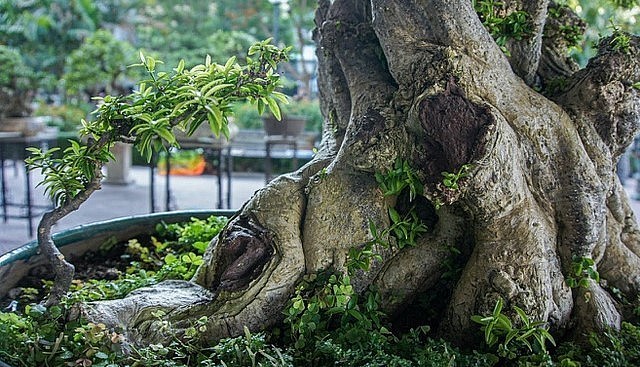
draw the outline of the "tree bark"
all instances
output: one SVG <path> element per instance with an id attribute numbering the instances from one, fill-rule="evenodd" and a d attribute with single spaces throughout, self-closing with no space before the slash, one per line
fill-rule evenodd
<path id="1" fill-rule="evenodd" d="M 149 332 L 156 322 L 149 310 L 164 309 L 178 332 L 194 317 L 209 316 L 208 338 L 240 335 L 245 325 L 252 329 L 263 329 L 282 319 L 282 309 L 300 277 L 330 267 L 344 271 L 349 249 L 371 240 L 370 221 L 382 228 L 389 226 L 387 203 L 373 175 L 388 170 L 398 157 L 412 162 L 425 186 L 419 210 L 434 211 L 431 203 L 442 197 L 441 172 L 456 172 L 462 165 L 472 164 L 470 173 L 447 205 L 437 210 L 429 232 L 419 238 L 415 247 L 387 250 L 370 271 L 353 277 L 358 290 L 375 284 L 382 293 L 386 310 L 397 315 L 419 294 L 440 288 L 450 247 L 462 249 L 464 267 L 433 322 L 443 336 L 456 336 L 457 342 L 471 342 L 479 328 L 470 321 L 472 314 L 489 314 L 498 299 L 504 299 L 508 314 L 516 305 L 537 320 L 547 321 L 554 333 L 575 333 L 619 326 L 623 314 L 610 292 L 615 287 L 628 297 L 635 297 L 640 289 L 640 233 L 623 188 L 614 173 L 616 161 L 638 131 L 640 119 L 640 94 L 632 85 L 640 79 L 639 39 L 632 36 L 629 53 L 616 49 L 611 38 L 603 41 L 598 56 L 577 73 L 569 62 L 554 71 L 547 69 L 558 48 L 544 35 L 547 1 L 520 1 L 513 4 L 532 13 L 534 34 L 513 47 L 510 59 L 505 56 L 482 25 L 468 0 L 416 0 L 408 1 L 320 0 L 316 15 L 321 105 L 325 123 L 321 149 L 311 162 L 296 172 L 282 176 L 257 193 L 211 244 L 202 267 L 191 283 L 173 282 L 137 292 L 127 299 L 88 305 L 83 311 L 90 319 L 124 327 L 130 338 L 139 341 L 161 340 L 163 336 Z M 570 288 L 567 283 L 574 260 L 586 257 L 594 260 L 602 281 L 589 280 L 586 287 Z M 547 98 L 529 86 L 536 77 L 543 84 L 560 73 L 568 78 L 565 88 Z M 178 286 L 180 298 L 160 302 Z"/>

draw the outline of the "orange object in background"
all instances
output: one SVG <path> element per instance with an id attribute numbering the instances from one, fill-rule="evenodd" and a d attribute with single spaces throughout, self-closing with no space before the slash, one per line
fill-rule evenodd
<path id="1" fill-rule="evenodd" d="M 205 160 L 202 154 L 189 154 L 186 156 L 181 156 L 179 153 L 176 157 L 172 154 L 170 159 L 170 167 L 169 174 L 173 175 L 194 176 L 203 174 L 206 166 Z M 158 173 L 161 175 L 167 175 L 166 162 L 166 154 L 165 156 L 161 156 L 158 162 Z"/>

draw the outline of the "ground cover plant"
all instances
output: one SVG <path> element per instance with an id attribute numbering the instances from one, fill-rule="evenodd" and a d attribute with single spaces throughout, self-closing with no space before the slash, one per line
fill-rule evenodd
<path id="1" fill-rule="evenodd" d="M 382 311 L 380 294 L 373 289 L 357 294 L 349 278 L 357 272 L 369 270 L 372 261 L 381 255 L 373 250 L 391 246 L 378 238 L 360 248 L 353 248 L 349 255 L 351 265 L 346 274 L 331 270 L 308 276 L 297 286 L 295 296 L 288 302 L 283 323 L 267 331 L 253 334 L 247 328 L 242 336 L 203 345 L 198 335 L 206 330 L 206 318 L 198 320 L 182 335 L 173 335 L 169 343 L 141 347 L 127 344 L 119 332 L 85 320 L 67 321 L 76 303 L 120 298 L 137 289 L 171 279 L 188 279 L 192 277 L 210 240 L 224 228 L 227 218 L 213 216 L 203 220 L 192 218 L 190 222 L 156 226 L 157 235 L 132 239 L 124 243 L 105 242 L 98 250 L 73 261 L 79 267 L 70 293 L 58 306 L 45 307 L 40 303 L 52 281 L 32 277 L 12 292 L 14 299 L 3 299 L 0 304 L 5 311 L 0 313 L 0 334 L 5 336 L 0 343 L 0 359 L 17 366 L 342 366 L 634 366 L 640 363 L 640 326 L 625 322 L 621 331 L 610 331 L 602 335 L 592 333 L 584 344 L 562 343 L 557 348 L 544 323 L 532 322 L 519 307 L 515 324 L 502 311 L 502 301 L 497 303 L 491 315 L 477 315 L 472 318 L 484 333 L 486 344 L 477 350 L 458 348 L 434 336 L 428 325 L 402 331 L 394 327 L 390 317 Z M 401 177 L 411 177 L 411 169 L 399 161 L 394 172 L 378 175 L 380 187 L 392 196 L 411 189 L 411 178 L 390 191 L 389 187 Z M 163 320 L 164 312 L 153 315 L 168 328 L 170 324 Z"/>
<path id="2" fill-rule="evenodd" d="M 435 336 L 428 324 L 402 331 L 381 308 L 382 297 L 374 288 L 358 293 L 350 280 L 356 273 L 369 270 L 372 262 L 381 257 L 380 251 L 392 246 L 416 246 L 401 239 L 407 239 L 406 231 L 399 231 L 397 222 L 384 231 L 400 237 L 393 245 L 377 237 L 365 246 L 351 248 L 348 271 L 327 270 L 304 277 L 284 310 L 284 322 L 266 331 L 254 333 L 245 328 L 244 335 L 205 344 L 199 336 L 207 327 L 206 317 L 196 320 L 180 335 L 171 335 L 168 342 L 143 346 L 129 344 L 117 329 L 107 329 L 106 325 L 69 317 L 78 303 L 121 298 L 137 289 L 169 280 L 191 279 L 200 264 L 208 242 L 224 228 L 228 218 L 212 216 L 206 219 L 193 218 L 187 223 L 157 224 L 156 235 L 134 238 L 122 243 L 107 240 L 96 250 L 74 260 L 78 270 L 69 294 L 58 305 L 46 307 L 42 304 L 52 280 L 30 275 L 0 302 L 4 311 L 0 313 L 0 360 L 15 366 L 170 366 L 179 367 L 202 366 L 535 366 L 634 366 L 640 363 L 640 326 L 625 322 L 621 331 L 609 331 L 603 335 L 591 334 L 582 345 L 567 341 L 557 346 L 545 323 L 532 321 L 519 307 L 514 323 L 503 311 L 503 302 L 499 301 L 490 315 L 475 315 L 473 319 L 485 336 L 485 344 L 479 348 L 458 348 Z M 394 170 L 377 175 L 380 188 L 388 195 L 400 195 L 404 192 L 415 200 L 415 179 L 407 162 L 397 162 Z M 161 322 L 159 334 L 171 328 L 162 310 L 152 315 Z M 36 269 L 35 274 L 42 275 L 50 272 Z"/>

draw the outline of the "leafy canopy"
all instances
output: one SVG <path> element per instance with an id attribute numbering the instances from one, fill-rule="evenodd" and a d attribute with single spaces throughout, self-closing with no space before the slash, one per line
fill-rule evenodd
<path id="1" fill-rule="evenodd" d="M 228 117 L 233 113 L 232 106 L 236 102 L 245 100 L 255 104 L 260 114 L 267 108 L 280 119 L 279 103 L 287 103 L 286 95 L 276 91 L 280 84 L 280 77 L 275 71 L 278 63 L 287 59 L 288 49 L 278 49 L 268 39 L 250 46 L 245 65 L 240 65 L 233 56 L 224 65 L 213 63 L 208 56 L 204 63 L 187 69 L 183 60 L 170 72 L 158 72 L 155 67 L 161 62 L 140 52 L 140 63 L 133 66 L 143 67 L 149 76 L 132 94 L 97 98 L 100 106 L 94 111 L 95 120 L 82 122 L 81 134 L 86 144 L 73 144 L 59 159 L 54 156 L 56 149 L 45 151 L 35 148 L 29 148 L 33 155 L 26 160 L 30 169 L 40 169 L 45 177 L 41 184 L 57 206 L 62 206 L 87 189 L 89 184 L 100 178 L 100 168 L 111 156 L 108 149 L 116 142 L 120 141 L 134 144 L 149 161 L 154 150 L 178 144 L 172 131 L 175 126 L 191 135 L 202 123 L 207 123 L 215 135 L 228 135 Z"/>

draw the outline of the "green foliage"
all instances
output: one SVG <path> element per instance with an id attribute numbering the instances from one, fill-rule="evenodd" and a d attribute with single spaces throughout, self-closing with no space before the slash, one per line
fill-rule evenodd
<path id="1" fill-rule="evenodd" d="M 630 43 L 631 39 L 629 35 L 621 30 L 619 26 L 613 23 L 613 20 L 610 20 L 610 24 L 609 28 L 612 32 L 612 38 L 610 44 L 614 50 L 618 51 L 625 54 L 630 54 L 631 50 L 630 47 L 631 47 Z"/>
<path id="2" fill-rule="evenodd" d="M 247 100 L 257 105 L 259 112 L 267 107 L 275 114 L 279 114 L 278 102 L 286 102 L 286 97 L 275 90 L 279 85 L 279 75 L 274 73 L 277 63 L 286 60 L 286 50 L 281 50 L 270 44 L 270 39 L 251 46 L 248 54 L 256 60 L 247 57 L 247 64 L 241 67 L 232 57 L 223 65 L 212 63 L 209 57 L 204 63 L 187 70 L 183 61 L 171 73 L 159 72 L 155 68 L 159 62 L 140 53 L 141 64 L 150 76 L 149 80 L 141 82 L 138 89 L 129 95 L 101 97 L 94 121 L 88 122 L 83 120 L 80 134 L 87 137 L 87 146 L 74 143 L 65 151 L 62 158 L 52 158 L 57 148 L 46 151 L 30 147 L 32 156 L 27 159 L 29 169 L 40 169 L 45 178 L 41 184 L 57 206 L 65 205 L 82 192 L 86 192 L 88 186 L 100 173 L 100 167 L 112 157 L 108 150 L 115 141 L 132 142 L 149 161 L 155 149 L 163 149 L 165 145 L 177 145 L 172 129 L 175 125 L 191 134 L 206 121 L 214 134 L 228 136 L 227 116 L 231 113 L 232 104 L 238 101 Z"/>
<path id="3" fill-rule="evenodd" d="M 286 318 L 285 322 L 290 326 L 290 335 L 297 349 L 303 349 L 326 337 L 332 330 L 339 329 L 340 333 L 333 336 L 338 339 L 354 345 L 367 338 L 367 332 L 374 331 L 386 332 L 381 323 L 382 313 L 379 309 L 380 297 L 376 292 L 368 292 L 361 296 L 355 292 L 348 275 L 325 272 L 319 273 L 306 276 L 296 289 L 294 297 L 289 301 L 285 311 Z"/>
<path id="4" fill-rule="evenodd" d="M 0 65 L 3 65 L 0 69 L 0 99 L 2 102 L 0 105 L 0 119 L 4 116 L 22 116 L 30 113 L 30 104 L 33 99 L 35 91 L 37 88 L 33 70 L 25 64 L 19 51 L 16 49 L 0 44 Z"/>
<path id="5" fill-rule="evenodd" d="M 125 76 L 131 76 L 133 69 L 127 69 L 126 65 L 132 64 L 135 60 L 135 53 L 133 47 L 127 42 L 117 40 L 109 31 L 102 29 L 97 31 L 83 41 L 81 45 L 70 54 L 65 63 L 65 73 L 62 77 L 66 92 L 70 95 L 82 95 L 86 98 L 104 93 L 111 94 L 124 92 Z"/>
<path id="6" fill-rule="evenodd" d="M 74 281 L 69 298 L 63 302 L 69 306 L 82 301 L 92 301 L 122 298 L 135 289 L 152 285 L 168 279 L 178 279 L 187 280 L 192 278 L 198 266 L 203 262 L 202 257 L 210 240 L 221 231 L 228 219 L 224 217 L 211 216 L 205 219 L 191 218 L 190 222 L 169 224 L 161 223 L 156 226 L 156 230 L 161 241 L 152 236 L 147 242 L 134 239 L 127 241 L 125 253 L 121 257 L 132 262 L 124 274 L 113 280 L 103 280 L 91 279 L 84 281 Z"/>
<path id="7" fill-rule="evenodd" d="M 373 222 L 369 222 L 369 229 L 373 239 L 358 247 L 350 248 L 346 265 L 350 275 L 359 270 L 368 271 L 372 261 L 381 260 L 381 256 L 375 251 L 375 247 L 390 248 L 391 244 L 387 240 L 390 236 L 394 238 L 396 248 L 400 249 L 416 245 L 416 240 L 429 230 L 418 216 L 415 210 L 415 206 L 411 206 L 406 212 L 401 213 L 393 207 L 387 208 L 391 226 L 380 231 Z M 408 192 L 408 197 L 410 202 L 414 201 L 417 195 L 423 195 L 423 186 L 417 176 L 416 172 L 407 162 L 397 158 L 392 169 L 385 173 L 375 172 L 375 178 L 384 196 L 398 196 L 404 192 Z"/>
<path id="8" fill-rule="evenodd" d="M 443 179 L 442 182 L 437 184 L 436 188 L 439 194 L 435 199 L 434 205 L 437 210 L 444 205 L 450 205 L 455 201 L 460 193 L 460 185 L 463 179 L 469 177 L 469 170 L 474 166 L 470 164 L 463 164 L 455 173 L 442 172 Z"/>
<path id="9" fill-rule="evenodd" d="M 423 194 L 423 186 L 417 176 L 416 172 L 407 161 L 398 158 L 395 162 L 393 168 L 387 172 L 383 173 L 376 172 L 375 177 L 384 196 L 398 196 L 405 188 L 409 188 L 410 198 L 410 202 L 417 196 Z"/>
<path id="10" fill-rule="evenodd" d="M 188 3 L 172 0 L 160 0 L 152 2 L 147 2 L 136 9 L 141 17 L 141 21 L 134 24 L 137 38 L 137 45 L 157 54 L 161 54 L 169 65 L 174 65 L 183 58 L 188 66 L 197 65 L 208 53 L 215 60 L 225 60 L 233 56 L 241 58 L 246 56 L 245 50 L 259 39 L 264 39 L 270 36 L 262 31 L 262 27 L 235 27 L 232 23 L 244 20 L 236 18 L 243 14 L 228 14 L 237 10 L 230 7 L 226 12 L 221 2 L 192 2 Z M 235 8 L 244 8 L 248 5 L 240 3 Z M 260 4 L 252 3 L 254 8 Z"/>
<path id="11" fill-rule="evenodd" d="M 159 235 L 164 238 L 169 242 L 174 243 L 178 246 L 185 248 L 191 247 L 197 250 L 198 254 L 203 254 L 210 241 L 219 233 L 227 222 L 227 218 L 212 216 L 205 219 L 191 218 L 188 223 L 178 223 L 170 224 L 162 223 L 157 225 L 156 229 Z"/>
<path id="12" fill-rule="evenodd" d="M 416 246 L 416 240 L 424 233 L 428 232 L 428 228 L 418 217 L 415 210 L 411 210 L 404 215 L 402 215 L 393 208 L 388 208 L 389 216 L 391 223 L 389 227 L 380 231 L 373 222 L 369 222 L 369 229 L 373 239 L 358 247 L 352 247 L 349 252 L 346 264 L 349 274 L 353 274 L 358 270 L 368 271 L 372 261 L 378 261 L 383 259 L 376 248 L 391 248 L 392 246 L 387 240 L 391 235 L 395 240 L 395 248 L 400 249 L 408 247 Z"/>
<path id="13" fill-rule="evenodd" d="M 19 48 L 28 65 L 36 71 L 49 74 L 50 88 L 54 85 L 61 75 L 65 59 L 73 49 L 77 48 L 83 38 L 95 30 L 100 17 L 94 1 L 76 1 L 58 0 L 40 1 L 0 0 L 0 43 L 9 46 Z"/>
<path id="14" fill-rule="evenodd" d="M 609 0 L 612 4 L 618 7 L 629 9 L 633 8 L 634 6 L 638 6 L 640 5 L 640 1 L 636 0 Z"/>
<path id="15" fill-rule="evenodd" d="M 565 24 L 561 24 L 558 30 L 566 43 L 567 48 L 571 49 L 578 46 L 583 37 L 584 33 L 582 27 L 576 24 Z M 572 11 L 568 5 L 564 4 L 557 3 L 553 3 L 549 5 L 548 12 L 549 17 L 559 19 L 561 23 L 562 23 L 562 17 L 568 12 Z"/>
<path id="16" fill-rule="evenodd" d="M 74 140 L 69 140 L 70 146 L 66 148 L 60 157 L 56 153 L 60 150 L 57 146 L 44 151 L 38 148 L 30 147 L 26 149 L 32 154 L 25 161 L 30 171 L 39 169 L 45 178 L 37 186 L 43 186 L 46 194 L 50 197 L 56 206 L 62 206 L 67 204 L 81 192 L 85 190 L 87 186 L 98 173 L 96 169 L 114 157 L 109 150 L 109 145 L 93 149 Z"/>
<path id="17" fill-rule="evenodd" d="M 301 116 L 307 119 L 305 130 L 311 132 L 321 133 L 323 120 L 319 107 L 319 100 L 290 100 L 288 104 L 283 104 L 281 108 L 283 116 Z M 263 123 L 260 114 L 248 103 L 242 103 L 235 105 L 233 110 L 234 122 L 242 129 L 263 129 Z"/>
<path id="18" fill-rule="evenodd" d="M 574 288 L 580 287 L 587 288 L 591 279 L 599 283 L 600 279 L 599 274 L 595 268 L 595 263 L 593 259 L 586 257 L 582 257 L 574 256 L 572 259 L 571 270 L 571 274 L 566 278 L 566 282 L 569 287 Z"/>
<path id="19" fill-rule="evenodd" d="M 630 367 L 640 365 L 640 328 L 636 325 L 627 322 L 623 322 L 620 331 L 609 330 L 601 334 L 591 333 L 588 338 L 588 344 L 584 345 L 572 343 L 561 344 L 556 351 L 557 357 L 560 366 L 574 367 L 588 366 L 611 367 Z"/>
<path id="20" fill-rule="evenodd" d="M 158 272 L 159 276 L 162 280 L 167 279 L 175 279 L 188 280 L 192 278 L 198 267 L 204 263 L 201 256 L 194 254 L 193 251 L 179 256 L 171 254 L 167 254 L 164 259 L 165 264 Z"/>
<path id="21" fill-rule="evenodd" d="M 23 312 L 15 312 L 0 313 L 0 360 L 11 362 L 18 366 L 39 366 L 43 365 L 60 366 L 68 364 L 86 366 L 121 366 L 120 362 L 128 360 L 121 349 L 122 336 L 106 329 L 103 324 L 81 323 L 65 323 L 66 309 L 71 309 L 77 302 L 82 302 L 120 298 L 136 289 L 156 283 L 166 279 L 190 279 L 196 267 L 202 263 L 202 257 L 188 250 L 192 248 L 201 254 L 204 249 L 199 245 L 219 233 L 227 218 L 212 216 L 204 220 L 192 218 L 190 222 L 158 226 L 169 238 L 165 241 L 159 241 L 152 237 L 148 244 L 132 239 L 127 245 L 127 255 L 132 262 L 126 273 L 113 280 L 104 280 L 92 279 L 85 281 L 75 280 L 70 294 L 61 305 L 48 308 L 35 304 L 26 306 Z M 187 330 L 187 337 L 196 340 L 196 336 L 205 331 L 203 319 Z M 196 349 L 195 345 L 179 344 L 172 345 L 181 356 Z M 38 301 L 35 297 L 36 290 L 30 291 L 26 288 L 20 301 Z M 164 347 L 154 346 L 143 350 L 150 355 L 153 350 L 157 357 Z M 109 251 L 115 246 L 108 244 L 105 249 Z M 151 359 L 141 365 L 149 365 Z M 52 282 L 45 282 L 49 287 Z"/>
<path id="22" fill-rule="evenodd" d="M 209 237 L 209 229 L 201 228 L 204 222 L 221 229 L 220 218 L 212 217 L 205 220 L 192 220 L 187 223 L 159 226 L 170 237 L 182 232 L 188 239 L 168 239 L 144 241 L 130 241 L 127 248 L 139 271 L 128 271 L 117 280 L 76 282 L 72 296 L 63 305 L 46 308 L 39 305 L 30 305 L 21 312 L 0 312 L 0 359 L 15 366 L 60 366 L 64 365 L 178 367 L 205 366 L 386 366 L 494 366 L 501 362 L 505 365 L 534 366 L 637 366 L 640 359 L 640 332 L 637 326 L 624 322 L 621 332 L 610 331 L 600 335 L 591 334 L 589 347 L 567 344 L 559 346 L 553 361 L 546 351 L 546 342 L 554 342 L 542 323 L 532 321 L 520 308 L 514 307 L 516 320 L 512 323 L 502 311 L 502 304 L 497 304 L 492 315 L 485 317 L 476 316 L 496 351 L 504 360 L 500 361 L 496 355 L 469 351 L 464 353 L 441 340 L 429 338 L 429 327 L 420 327 L 396 336 L 386 325 L 386 315 L 380 310 L 381 296 L 372 290 L 358 295 L 347 275 L 324 272 L 306 276 L 297 288 L 285 311 L 287 329 L 283 332 L 277 329 L 252 335 L 246 328 L 243 336 L 225 339 L 214 345 L 202 344 L 201 337 L 207 330 L 209 319 L 203 317 L 186 326 L 180 335 L 169 334 L 169 343 L 137 347 L 127 344 L 128 354 L 123 353 L 122 335 L 106 329 L 102 324 L 66 323 L 66 310 L 76 302 L 103 299 L 128 293 L 134 288 L 157 282 L 160 271 L 141 269 L 145 266 L 166 266 L 163 254 L 172 254 L 176 251 L 188 251 L 191 245 Z M 157 313 L 159 332 L 171 333 L 172 327 L 162 311 Z M 114 245 L 107 244 L 104 251 L 113 251 Z M 28 291 L 25 299 L 34 300 Z M 177 253 L 171 262 L 183 256 Z"/>
<path id="23" fill-rule="evenodd" d="M 480 19 L 485 27 L 506 55 L 510 55 L 506 47 L 507 41 L 512 40 L 521 40 L 530 35 L 532 31 L 528 13 L 524 11 L 512 11 L 506 14 L 505 6 L 503 2 L 494 0 L 473 0 L 473 6 Z"/>
<path id="24" fill-rule="evenodd" d="M 453 173 L 446 172 L 442 172 L 443 180 L 442 182 L 445 187 L 452 190 L 459 190 L 459 181 L 463 178 L 468 177 L 468 172 L 473 165 L 467 164 L 463 164 L 457 172 Z"/>
<path id="25" fill-rule="evenodd" d="M 215 353 L 215 358 L 209 357 L 209 361 L 202 362 L 202 366 L 219 366 L 219 364 L 213 364 L 214 360 L 218 360 L 228 367 L 239 366 L 249 366 L 253 367 L 260 366 L 292 366 L 292 358 L 289 354 L 284 354 L 281 349 L 271 344 L 267 344 L 265 334 L 263 333 L 252 335 L 246 327 L 244 329 L 244 336 L 223 340 L 212 348 Z"/>
<path id="26" fill-rule="evenodd" d="M 516 306 L 512 306 L 518 317 L 518 324 L 514 325 L 508 317 L 502 313 L 503 303 L 501 298 L 497 302 L 491 315 L 485 316 L 474 315 L 471 319 L 482 326 L 485 343 L 490 347 L 495 348 L 499 356 L 505 358 L 512 360 L 528 353 L 547 354 L 546 343 L 548 341 L 555 346 L 555 340 L 547 330 L 544 322 L 537 322 L 531 321 L 524 311 Z"/>
<path id="27" fill-rule="evenodd" d="M 26 307 L 23 315 L 0 312 L 0 341 L 0 358 L 17 366 L 86 366 L 90 365 L 103 367 L 116 366 L 115 362 L 117 358 L 122 356 L 120 345 L 122 338 L 119 334 L 106 330 L 105 325 L 88 323 L 84 324 L 68 323 L 64 322 L 66 311 L 59 306 L 46 307 L 39 304 L 33 304 Z"/>
<path id="28" fill-rule="evenodd" d="M 63 132 L 77 132 L 80 126 L 80 121 L 87 116 L 91 109 L 87 106 L 67 104 L 56 105 L 40 103 L 34 113 L 35 116 L 48 116 L 52 118 L 52 121 L 48 124 L 56 127 Z"/>
<path id="29" fill-rule="evenodd" d="M 398 338 L 383 324 L 387 316 L 379 310 L 380 296 L 375 292 L 369 291 L 360 296 L 355 294 L 347 276 L 322 272 L 305 277 L 297 289 L 295 297 L 288 303 L 285 322 L 290 326 L 289 335 L 283 339 L 283 343 L 294 346 L 287 352 L 294 356 L 294 365 L 305 366 L 433 366 L 493 366 L 497 360 L 495 356 L 474 352 L 466 355 L 442 340 L 436 340 L 426 337 L 430 327 L 420 327 L 412 330 Z"/>
<path id="30" fill-rule="evenodd" d="M 390 244 L 384 240 L 388 236 L 388 232 L 379 233 L 379 232 L 374 222 L 370 221 L 369 224 L 369 229 L 373 239 L 358 247 L 354 247 L 350 248 L 346 264 L 348 274 L 353 275 L 359 270 L 368 271 L 373 261 L 378 261 L 382 260 L 382 256 L 375 249 L 376 245 L 382 248 L 389 248 Z"/>
<path id="31" fill-rule="evenodd" d="M 396 246 L 400 249 L 415 246 L 417 238 L 422 234 L 427 232 L 428 228 L 423 224 L 414 210 L 411 210 L 403 216 L 398 213 L 394 208 L 389 208 L 389 216 L 391 220 L 391 226 L 386 230 L 396 239 Z"/>
<path id="32" fill-rule="evenodd" d="M 574 50 L 572 55 L 580 65 L 584 66 L 590 58 L 594 56 L 597 50 L 597 46 L 602 38 L 612 33 L 611 24 L 611 19 L 621 31 L 637 34 L 640 32 L 640 24 L 637 20 L 640 15 L 640 8 L 637 0 L 601 0 L 597 1 L 589 0 L 570 0 L 566 2 L 588 25 L 582 42 Z"/>

